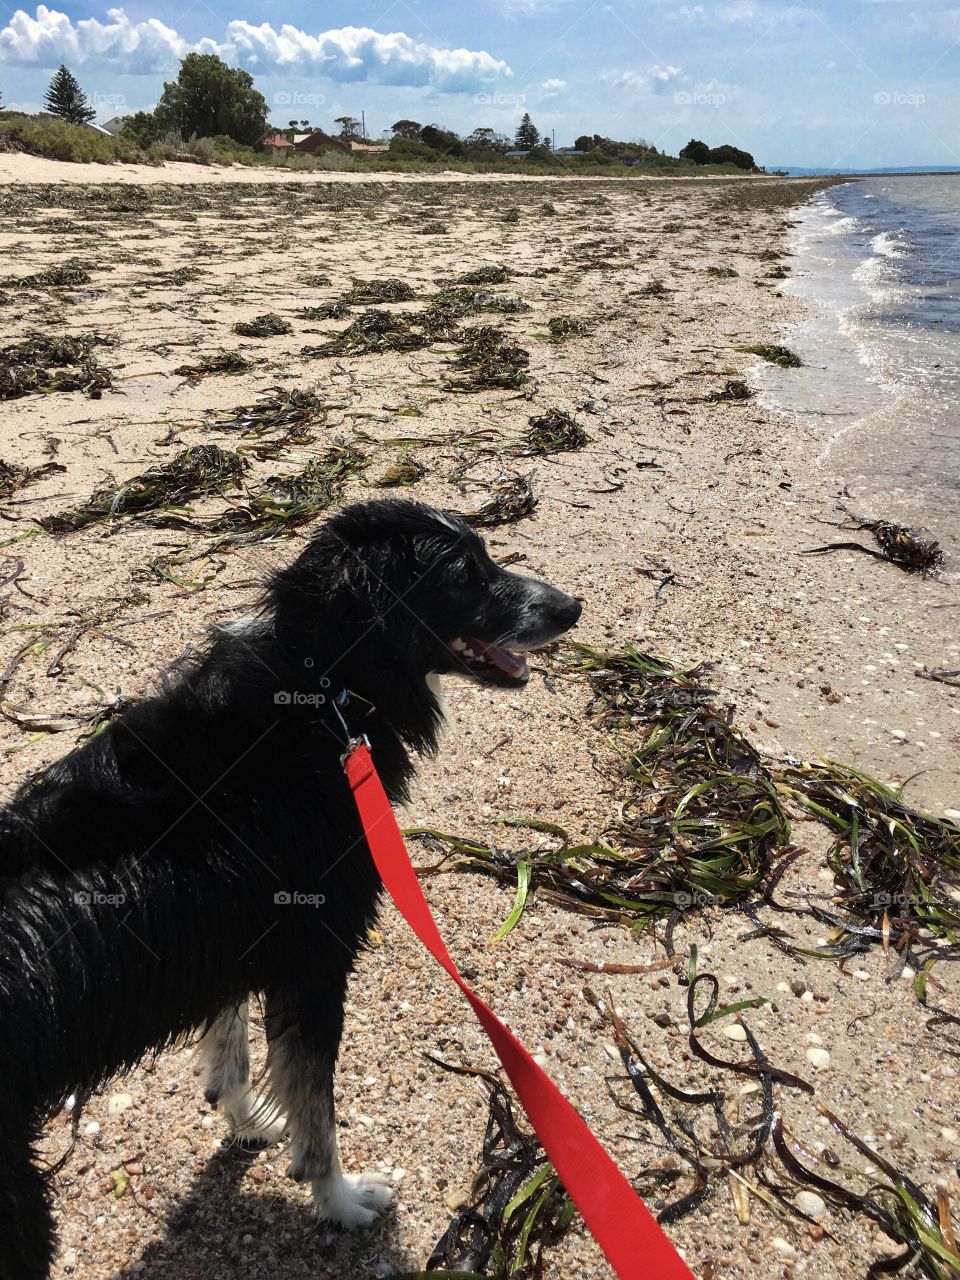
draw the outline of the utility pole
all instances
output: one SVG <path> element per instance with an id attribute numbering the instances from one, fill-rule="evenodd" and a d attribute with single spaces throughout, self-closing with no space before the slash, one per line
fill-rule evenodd
<path id="1" fill-rule="evenodd" d="M 552 141 L 552 150 L 554 151 L 556 150 L 555 141 L 555 129 L 551 129 Z"/>
<path id="2" fill-rule="evenodd" d="M 364 143 L 366 142 L 365 117 L 365 113 L 363 109 L 361 113 L 362 119 L 362 135 Z"/>

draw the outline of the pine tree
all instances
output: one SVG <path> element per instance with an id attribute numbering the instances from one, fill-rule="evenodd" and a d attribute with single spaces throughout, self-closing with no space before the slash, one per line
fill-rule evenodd
<path id="1" fill-rule="evenodd" d="M 529 113 L 525 113 L 517 129 L 514 141 L 515 148 L 519 150 L 529 150 L 540 144 L 540 133 L 533 123 Z"/>
<path id="2" fill-rule="evenodd" d="M 51 80 L 45 99 L 46 110 L 52 114 L 74 124 L 86 124 L 96 116 L 96 110 L 89 106 L 85 95 L 76 79 L 65 65 L 61 65 Z"/>

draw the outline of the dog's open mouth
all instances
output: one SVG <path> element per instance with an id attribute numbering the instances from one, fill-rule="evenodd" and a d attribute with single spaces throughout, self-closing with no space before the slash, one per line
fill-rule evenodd
<path id="1" fill-rule="evenodd" d="M 471 636 L 461 636 L 450 642 L 450 648 L 457 659 L 470 673 L 482 679 L 525 683 L 529 678 L 529 669 L 525 660 L 522 656 L 502 646 L 481 640 Z"/>

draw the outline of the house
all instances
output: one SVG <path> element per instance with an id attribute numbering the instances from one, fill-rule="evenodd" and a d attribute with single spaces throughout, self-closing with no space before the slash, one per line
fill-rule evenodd
<path id="1" fill-rule="evenodd" d="M 505 152 L 504 155 L 505 158 L 520 158 L 518 159 L 526 158 L 529 154 L 529 150 L 521 150 L 513 149 Z"/>
<path id="2" fill-rule="evenodd" d="M 351 152 L 359 152 L 369 154 L 378 154 L 388 152 L 390 147 L 385 143 L 372 144 L 351 140 L 349 143 L 349 148 Z"/>
<path id="3" fill-rule="evenodd" d="M 276 154 L 288 149 L 293 149 L 294 144 L 278 133 L 266 137 L 262 139 L 261 145 L 265 150 L 270 151 Z"/>
<path id="4" fill-rule="evenodd" d="M 348 152 L 349 147 L 341 140 L 325 133 L 321 130 L 317 130 L 305 136 L 301 141 L 295 144 L 296 151 L 300 153 L 312 153 L 327 148 L 331 148 Z"/>
<path id="5" fill-rule="evenodd" d="M 103 123 L 101 128 L 108 133 L 115 136 L 120 133 L 127 118 L 126 116 L 115 116 Z"/>
<path id="6" fill-rule="evenodd" d="M 554 154 L 565 157 L 579 157 L 585 155 L 587 153 L 574 147 L 562 147 L 556 149 Z"/>

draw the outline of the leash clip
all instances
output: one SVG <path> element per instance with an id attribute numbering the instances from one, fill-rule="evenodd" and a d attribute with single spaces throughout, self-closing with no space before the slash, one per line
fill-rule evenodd
<path id="1" fill-rule="evenodd" d="M 361 746 L 366 746 L 369 751 L 371 745 L 368 736 L 362 733 L 358 735 L 353 734 L 344 714 L 345 710 L 354 697 L 367 704 L 368 709 L 364 718 L 370 715 L 375 708 L 372 703 L 344 687 L 333 699 L 331 704 L 343 730 L 346 749 L 340 758 L 341 766 L 345 766 L 347 760 Z"/>

